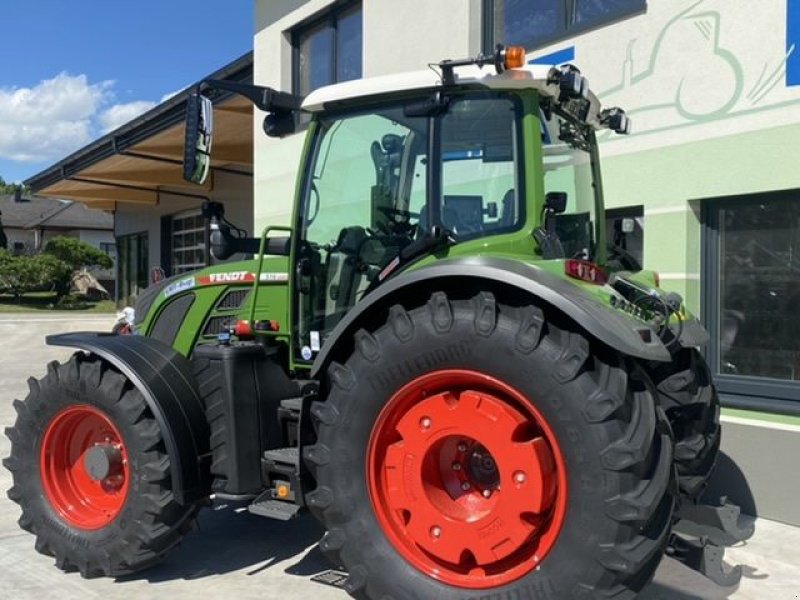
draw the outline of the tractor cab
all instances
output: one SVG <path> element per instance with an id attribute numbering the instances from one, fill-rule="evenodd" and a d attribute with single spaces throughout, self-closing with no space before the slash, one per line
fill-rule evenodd
<path id="1" fill-rule="evenodd" d="M 630 123 L 620 109 L 603 110 L 578 70 L 571 66 L 556 68 L 524 65 L 524 52 L 517 48 L 499 48 L 492 58 L 443 61 L 428 71 L 344 83 L 316 90 L 290 110 L 286 98 L 272 108 L 264 129 L 276 136 L 275 115 L 306 113 L 310 121 L 291 239 L 295 279 L 294 325 L 300 348 L 319 346 L 347 313 L 363 298 L 398 273 L 433 260 L 459 254 L 515 254 L 527 260 L 569 259 L 604 265 L 607 258 L 602 195 L 595 129 L 608 128 L 627 134 Z M 188 154 L 187 177 L 195 182 L 203 178 L 212 136 L 207 105 L 199 102 L 187 121 L 187 148 L 198 150 Z M 485 61 L 494 63 L 495 70 L 483 69 Z M 254 239 L 250 251 L 258 249 Z"/>

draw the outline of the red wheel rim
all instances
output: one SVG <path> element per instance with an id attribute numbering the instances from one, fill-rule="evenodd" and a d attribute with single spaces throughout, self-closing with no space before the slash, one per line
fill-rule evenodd
<path id="1" fill-rule="evenodd" d="M 94 530 L 107 526 L 118 516 L 126 500 L 129 484 L 128 455 L 120 433 L 105 413 L 89 405 L 74 405 L 63 410 L 53 417 L 45 432 L 41 445 L 40 456 L 40 474 L 46 498 L 63 520 L 79 529 Z"/>
<path id="2" fill-rule="evenodd" d="M 379 524 L 397 551 L 421 572 L 450 585 L 471 589 L 488 588 L 511 583 L 537 567 L 553 547 L 565 518 L 567 502 L 567 478 L 563 457 L 550 426 L 533 404 L 512 387 L 492 377 L 470 370 L 443 370 L 427 374 L 408 383 L 391 397 L 372 428 L 367 457 L 367 479 L 370 499 Z"/>

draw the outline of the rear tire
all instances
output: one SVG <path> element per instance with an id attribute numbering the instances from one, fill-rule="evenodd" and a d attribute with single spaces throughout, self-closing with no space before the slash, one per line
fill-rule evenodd
<path id="1" fill-rule="evenodd" d="M 141 393 L 119 372 L 96 356 L 76 353 L 66 364 L 49 363 L 47 376 L 40 380 L 29 379 L 30 391 L 25 401 L 15 400 L 16 424 L 5 431 L 12 444 L 10 457 L 3 462 L 12 473 L 14 483 L 7 495 L 23 509 L 18 525 L 36 536 L 35 548 L 40 553 L 55 557 L 56 565 L 67 572 L 77 570 L 85 577 L 126 575 L 150 566 L 178 544 L 195 520 L 198 507 L 178 505 L 171 490 L 170 462 L 165 450 L 163 436 Z M 93 463 L 86 455 L 91 452 L 95 454 Z"/>
<path id="2" fill-rule="evenodd" d="M 331 560 L 349 570 L 346 590 L 355 597 L 374 600 L 432 598 L 447 600 L 483 597 L 590 598 L 633 598 L 651 579 L 667 545 L 674 506 L 672 448 L 669 428 L 655 405 L 651 383 L 639 367 L 610 350 L 591 343 L 569 323 L 534 306 L 511 307 L 500 304 L 486 291 L 470 300 L 453 300 L 437 291 L 426 305 L 410 310 L 393 306 L 386 323 L 374 332 L 358 331 L 354 351 L 344 364 L 333 363 L 328 372 L 328 398 L 311 406 L 318 433 L 317 443 L 305 449 L 304 458 L 319 484 L 306 498 L 310 509 L 328 530 L 319 545 Z M 376 443 L 388 430 L 387 447 L 417 442 L 413 424 L 432 425 L 412 412 L 443 393 L 460 409 L 471 389 L 490 396 L 489 406 L 499 397 L 514 411 L 540 417 L 542 422 L 518 428 L 524 444 L 532 435 L 547 439 L 553 455 L 563 463 L 565 481 L 556 485 L 555 500 L 537 518 L 545 533 L 533 532 L 519 544 L 521 522 L 494 520 L 485 525 L 455 563 L 444 560 L 419 530 L 444 539 L 448 528 L 413 529 L 414 515 L 422 503 L 395 512 L 384 508 L 396 495 L 435 494 L 437 506 L 449 506 L 452 499 L 466 498 L 476 507 L 482 500 L 454 492 L 446 474 L 449 456 L 439 460 L 447 443 L 431 442 L 420 460 L 409 455 L 394 465 L 387 458 L 395 449 L 375 451 Z M 453 389 L 426 389 L 406 412 L 386 417 L 407 391 L 455 370 L 475 374 Z M 498 557 L 507 543 L 518 544 L 510 556 L 492 563 L 481 544 L 482 536 L 498 538 L 493 550 Z M 499 498 L 513 482 L 502 452 L 495 457 L 499 473 Z M 394 468 L 403 473 L 385 495 L 375 491 L 375 481 Z M 487 449 L 493 441 L 489 430 L 503 431 L 499 424 L 471 434 Z M 484 519 L 477 513 L 454 529 L 455 537 L 468 531 L 472 519 Z M 459 437 L 467 430 L 456 420 L 451 424 Z M 563 495 L 563 519 L 554 520 L 560 510 L 559 495 Z M 433 469 L 423 465 L 435 449 Z M 425 565 L 428 558 L 438 562 L 438 570 Z M 441 519 L 455 518 L 442 507 Z M 398 427 L 386 429 L 385 422 L 398 422 Z M 440 480 L 437 464 L 444 464 Z"/>
<path id="3" fill-rule="evenodd" d="M 692 501 L 697 499 L 704 490 L 716 464 L 721 441 L 720 412 L 719 399 L 708 367 L 704 359 L 696 349 L 687 348 L 677 351 L 671 363 L 651 363 L 651 375 L 657 388 L 659 403 L 666 413 L 674 433 L 675 443 L 675 460 L 681 497 Z"/>

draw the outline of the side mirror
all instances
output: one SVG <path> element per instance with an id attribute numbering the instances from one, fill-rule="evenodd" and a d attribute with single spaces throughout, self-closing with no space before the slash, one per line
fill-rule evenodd
<path id="1" fill-rule="evenodd" d="M 545 209 L 550 211 L 555 214 L 560 214 L 565 212 L 567 207 L 568 197 L 567 192 L 548 192 L 545 197 Z"/>
<path id="2" fill-rule="evenodd" d="M 203 184 L 207 178 L 210 169 L 213 134 L 213 106 L 210 99 L 198 93 L 193 93 L 188 97 L 186 105 L 183 176 L 185 180 L 197 184 Z"/>

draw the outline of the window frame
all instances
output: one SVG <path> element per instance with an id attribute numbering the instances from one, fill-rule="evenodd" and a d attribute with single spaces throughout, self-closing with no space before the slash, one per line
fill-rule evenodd
<path id="1" fill-rule="evenodd" d="M 639 4 L 638 8 L 622 9 L 613 13 L 606 18 L 596 19 L 583 23 L 577 23 L 576 18 L 576 4 L 578 0 L 558 0 L 562 5 L 563 12 L 565 19 L 558 31 L 552 35 L 536 39 L 527 39 L 514 43 L 525 47 L 527 52 L 548 46 L 561 41 L 566 40 L 581 34 L 608 26 L 629 18 L 647 13 L 647 0 L 631 0 Z M 482 0 L 482 40 L 484 53 L 493 52 L 497 43 L 508 43 L 503 40 L 496 40 L 494 29 L 494 0 Z"/>
<path id="2" fill-rule="evenodd" d="M 361 12 L 362 20 L 362 45 L 363 43 L 363 0 L 350 0 L 345 2 L 336 2 L 320 13 L 290 30 L 290 36 L 292 47 L 292 64 L 291 75 L 292 81 L 291 86 L 293 94 L 300 95 L 300 48 L 303 36 L 323 24 L 328 24 L 333 32 L 330 65 L 332 76 L 331 84 L 339 83 L 337 70 L 339 25 L 340 19 L 357 10 Z M 363 76 L 363 63 L 364 55 L 362 46 L 361 78 Z"/>
<path id="3" fill-rule="evenodd" d="M 115 292 L 117 303 L 123 300 L 127 303 L 133 304 L 140 293 L 149 286 L 149 275 L 150 255 L 149 240 L 150 236 L 148 230 L 140 230 L 116 236 L 115 238 L 117 249 L 116 274 L 116 288 Z M 137 256 L 137 268 L 140 257 L 145 257 L 144 261 L 147 265 L 144 275 L 144 284 L 139 290 L 135 297 L 134 296 L 131 289 L 130 280 L 123 280 L 123 272 L 124 266 L 127 262 L 127 255 L 123 261 L 124 245 L 126 240 L 137 238 L 137 250 L 142 248 L 144 252 Z M 139 281 L 137 277 L 136 286 L 139 287 Z M 123 292 L 127 292 L 123 298 L 122 294 Z"/>
<path id="4" fill-rule="evenodd" d="M 720 328 L 720 303 L 721 299 L 720 280 L 721 273 L 720 216 L 721 209 L 751 204 L 766 199 L 773 200 L 796 199 L 800 189 L 774 192 L 765 192 L 741 196 L 716 198 L 703 200 L 701 207 L 702 226 L 701 231 L 701 303 L 700 312 L 704 324 L 710 335 L 710 341 L 703 350 L 723 406 L 741 409 L 800 416 L 800 381 L 785 380 L 749 375 L 737 375 L 718 373 L 718 366 L 722 354 L 719 346 Z"/>
<path id="5" fill-rule="evenodd" d="M 188 233 L 203 231 L 204 235 L 203 249 L 204 261 L 202 265 L 195 263 L 184 263 L 190 267 L 187 271 L 185 266 L 181 267 L 180 275 L 204 268 L 210 265 L 210 232 L 208 221 L 203 218 L 203 227 L 175 232 L 175 222 L 183 219 L 195 217 L 202 217 L 202 212 L 200 208 L 186 210 L 169 215 L 169 227 L 170 229 L 168 238 L 169 248 L 169 256 L 170 260 L 169 265 L 170 275 L 174 275 L 179 274 L 176 267 L 176 259 L 175 236 Z M 183 251 L 189 248 L 179 248 L 178 251 Z"/>
<path id="6" fill-rule="evenodd" d="M 642 234 L 642 255 L 640 264 L 644 266 L 644 258 L 645 228 L 646 224 L 643 204 L 609 208 L 605 208 L 605 219 L 607 235 L 607 244 L 612 243 L 610 238 L 611 232 L 608 226 L 609 221 L 618 219 L 633 218 L 633 219 L 642 218 L 642 224 L 641 228 Z"/>

